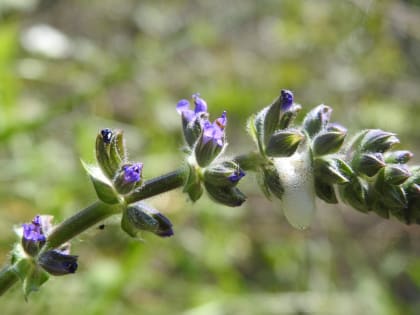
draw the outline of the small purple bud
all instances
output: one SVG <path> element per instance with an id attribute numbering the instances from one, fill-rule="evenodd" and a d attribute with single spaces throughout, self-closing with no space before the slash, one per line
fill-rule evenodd
<path id="1" fill-rule="evenodd" d="M 194 101 L 195 106 L 195 110 L 194 110 L 196 114 L 203 112 L 207 112 L 207 103 L 201 98 L 199 93 L 196 93 L 192 95 L 192 97 Z"/>
<path id="2" fill-rule="evenodd" d="M 241 169 L 239 168 L 235 170 L 235 171 L 232 175 L 228 177 L 231 182 L 233 183 L 237 183 L 240 179 L 246 175 L 246 173 Z"/>
<path id="3" fill-rule="evenodd" d="M 124 180 L 128 183 L 133 183 L 138 182 L 141 178 L 141 174 L 143 166 L 143 163 L 136 163 L 132 165 L 127 165 L 123 167 L 124 173 Z"/>
<path id="4" fill-rule="evenodd" d="M 112 138 L 113 134 L 111 130 L 112 129 L 106 128 L 104 130 L 103 128 L 100 132 L 104 142 L 108 144 L 110 143 Z"/>
<path id="5" fill-rule="evenodd" d="M 41 254 L 38 260 L 39 265 L 49 273 L 56 276 L 69 274 L 70 273 L 75 273 L 78 267 L 77 260 L 78 256 L 69 255 L 63 254 L 61 252 L 54 250 L 50 250 Z"/>
<path id="6" fill-rule="evenodd" d="M 292 107 L 294 99 L 293 93 L 289 90 L 284 89 L 282 90 L 281 91 L 281 109 L 282 111 L 286 111 L 290 109 Z"/>

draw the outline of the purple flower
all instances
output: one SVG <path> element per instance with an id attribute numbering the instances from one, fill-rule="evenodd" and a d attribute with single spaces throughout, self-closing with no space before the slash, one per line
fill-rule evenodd
<path id="1" fill-rule="evenodd" d="M 221 147 L 223 146 L 224 142 L 224 129 L 226 125 L 227 121 L 226 115 L 226 111 L 224 111 L 221 117 L 216 119 L 213 123 L 208 122 L 210 121 L 205 121 L 203 124 L 203 144 L 205 144 L 211 141 Z"/>
<path id="2" fill-rule="evenodd" d="M 294 98 L 293 93 L 289 90 L 284 89 L 282 90 L 281 91 L 281 109 L 282 111 L 286 111 L 290 109 L 293 104 Z"/>
<path id="3" fill-rule="evenodd" d="M 199 93 L 196 93 L 192 95 L 193 101 L 194 99 L 195 109 L 195 113 L 197 114 L 201 112 L 207 112 L 207 103 L 201 98 Z"/>
<path id="4" fill-rule="evenodd" d="M 190 109 L 191 104 L 188 100 L 184 99 L 180 100 L 177 104 L 176 111 L 180 114 L 189 122 L 191 121 L 203 113 L 207 113 L 207 104 L 199 95 L 199 93 L 197 93 L 192 95 L 192 99 L 193 99 L 195 105 L 195 109 L 193 110 Z"/>
<path id="5" fill-rule="evenodd" d="M 23 224 L 23 237 L 26 241 L 35 242 L 43 242 L 46 240 L 46 236 L 43 233 L 41 226 L 41 219 L 39 215 L 37 215 L 32 221 L 30 224 Z"/>
<path id="6" fill-rule="evenodd" d="M 42 215 L 43 216 L 37 215 L 30 223 L 26 223 L 22 225 L 23 231 L 22 239 L 21 240 L 24 251 L 31 256 L 36 256 L 41 248 L 45 243 L 47 238 L 47 234 L 51 227 L 52 216 Z"/>
<path id="7" fill-rule="evenodd" d="M 138 182 L 141 178 L 141 174 L 143 166 L 143 163 L 136 163 L 132 165 L 127 165 L 123 167 L 124 173 L 124 178 L 125 182 L 130 183 L 134 183 Z"/>

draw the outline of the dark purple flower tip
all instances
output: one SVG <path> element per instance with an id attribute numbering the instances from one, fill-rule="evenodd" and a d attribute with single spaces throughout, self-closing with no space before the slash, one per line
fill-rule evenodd
<path id="1" fill-rule="evenodd" d="M 246 174 L 242 169 L 238 168 L 233 174 L 228 177 L 231 182 L 233 183 L 237 183 L 240 179 L 246 175 Z"/>
<path id="2" fill-rule="evenodd" d="M 199 93 L 196 93 L 192 95 L 192 97 L 194 101 L 195 106 L 195 110 L 194 110 L 196 114 L 203 112 L 207 112 L 207 103 L 201 98 Z"/>
<path id="3" fill-rule="evenodd" d="M 224 111 L 221 116 L 222 117 L 220 117 L 215 120 L 215 125 L 216 123 L 218 127 L 222 130 L 226 127 L 227 121 L 227 115 L 226 111 Z"/>
<path id="4" fill-rule="evenodd" d="M 78 263 L 77 262 L 78 256 L 69 255 L 63 254 L 55 250 L 50 250 L 41 254 L 38 260 L 39 265 L 45 269 L 49 273 L 56 276 L 65 275 L 71 273 L 75 273 L 78 267 Z"/>
<path id="5" fill-rule="evenodd" d="M 132 165 L 127 165 L 123 167 L 124 173 L 124 180 L 128 183 L 133 183 L 137 182 L 141 179 L 141 175 L 143 166 L 143 163 L 136 163 Z"/>
<path id="6" fill-rule="evenodd" d="M 32 223 L 28 224 L 23 224 L 23 238 L 27 241 L 38 242 L 42 242 L 46 240 L 46 236 L 43 233 L 41 226 L 41 220 L 40 216 L 36 216 L 32 221 Z"/>
<path id="7" fill-rule="evenodd" d="M 293 93 L 289 90 L 284 89 L 282 90 L 281 91 L 281 109 L 282 111 L 286 111 L 290 109 L 293 104 L 294 98 Z"/>
<path id="8" fill-rule="evenodd" d="M 102 137 L 104 142 L 106 143 L 110 143 L 112 138 L 113 134 L 111 130 L 112 129 L 107 128 L 100 130 L 100 133 Z"/>
<path id="9" fill-rule="evenodd" d="M 174 235 L 173 229 L 171 228 L 164 230 L 158 230 L 155 234 L 161 237 L 169 237 Z"/>
<path id="10" fill-rule="evenodd" d="M 164 237 L 168 237 L 173 235 L 174 234 L 171 221 L 165 216 L 161 213 L 154 209 L 152 209 L 153 214 L 152 215 L 153 218 L 158 221 L 158 228 L 154 233 L 159 236 Z"/>

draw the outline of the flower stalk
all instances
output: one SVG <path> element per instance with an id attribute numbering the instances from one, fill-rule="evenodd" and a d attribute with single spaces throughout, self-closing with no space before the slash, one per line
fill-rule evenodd
<path id="1" fill-rule="evenodd" d="M 279 208 L 292 226 L 302 229 L 307 228 L 316 210 L 315 197 L 332 204 L 342 201 L 360 212 L 374 212 L 384 218 L 394 217 L 407 224 L 415 223 L 420 224 L 420 167 L 405 165 L 414 155 L 406 150 L 393 151 L 392 147 L 400 141 L 395 134 L 375 129 L 362 131 L 346 144 L 347 129 L 339 124 L 330 122 L 332 108 L 322 104 L 309 111 L 300 126 L 294 122 L 302 106 L 294 102 L 294 94 L 288 90 L 281 90 L 280 94 L 272 103 L 250 118 L 248 122 L 248 132 L 256 144 L 256 150 L 230 158 L 223 153 L 228 145 L 225 130 L 227 123 L 227 112 L 210 122 L 207 102 L 197 94 L 192 95 L 194 109 L 190 109 L 190 101 L 183 99 L 178 102 L 176 109 L 181 116 L 181 123 L 186 144 L 184 166 L 158 177 L 143 181 L 143 163 L 128 160 L 122 130 L 103 129 L 96 136 L 96 165 L 83 164 L 93 184 L 98 200 L 54 227 L 47 228 L 52 218 L 48 216 L 36 216 L 31 223 L 25 224 L 17 232 L 21 238 L 12 251 L 11 262 L 0 271 L 0 296 L 19 280 L 23 280 L 25 297 L 31 292 L 37 290 L 51 275 L 58 276 L 74 273 L 77 268 L 77 256 L 69 255 L 71 239 L 114 214 L 121 214 L 121 227 L 130 237 L 136 237 L 139 232 L 148 232 L 160 237 L 169 237 L 175 234 L 172 223 L 163 213 L 146 204 L 143 200 L 181 187 L 194 203 L 206 192 L 212 200 L 225 206 L 236 207 L 246 201 L 246 196 L 237 186 L 247 172 L 255 172 L 262 191 L 269 200 L 277 201 Z"/>

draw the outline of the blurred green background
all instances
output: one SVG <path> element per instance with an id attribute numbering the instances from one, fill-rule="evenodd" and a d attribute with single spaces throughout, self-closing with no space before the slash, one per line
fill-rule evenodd
<path id="1" fill-rule="evenodd" d="M 207 100 L 213 117 L 227 109 L 229 120 L 227 131 L 230 144 L 228 154 L 245 152 L 253 146 L 245 131 L 246 118 L 273 100 L 282 88 L 292 89 L 305 111 L 323 102 L 334 108 L 333 120 L 344 124 L 353 133 L 362 128 L 380 128 L 398 133 L 404 148 L 415 152 L 414 162 L 420 163 L 420 0 L 320 0 L 146 1 L 124 0 L 59 1 L 49 0 L 0 0 L 0 262 L 4 264 L 15 237 L 12 227 L 28 221 L 36 214 L 53 214 L 58 222 L 94 201 L 94 191 L 78 159 L 94 162 L 93 146 L 96 132 L 103 127 L 124 128 L 131 158 L 145 163 L 145 177 L 149 178 L 177 168 L 182 163 L 180 119 L 175 110 L 176 101 L 198 91 Z M 145 233 L 143 242 L 130 239 L 119 230 L 117 217 L 108 221 L 104 230 L 94 228 L 73 241 L 73 252 L 81 256 L 77 275 L 53 278 L 25 304 L 20 287 L 16 286 L 0 299 L 0 313 L 5 315 L 24 314 L 181 314 L 185 315 L 276 314 L 364 314 L 377 315 L 420 314 L 420 228 L 359 213 L 345 206 L 329 206 L 319 201 L 317 215 L 310 229 L 304 232 L 293 229 L 285 220 L 276 204 L 265 200 L 254 184 L 254 178 L 248 175 L 240 185 L 250 198 L 242 207 L 233 209 L 214 204 L 206 196 L 192 205 L 178 189 L 149 201 L 172 219 L 175 226 L 175 237 L 162 239 Z"/>

